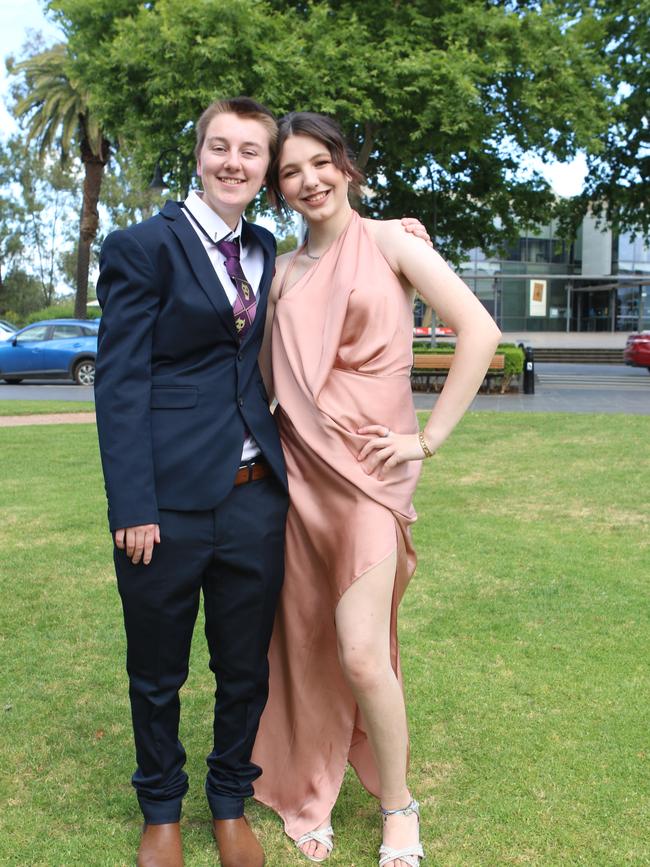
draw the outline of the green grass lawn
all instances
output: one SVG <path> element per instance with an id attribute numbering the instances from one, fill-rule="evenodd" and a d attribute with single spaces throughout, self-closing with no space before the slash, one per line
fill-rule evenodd
<path id="1" fill-rule="evenodd" d="M 416 502 L 420 517 L 415 532 L 420 564 L 401 611 L 401 638 L 412 739 L 411 787 L 423 806 L 423 838 L 430 865 L 590 865 L 650 865 L 650 523 L 647 418 L 617 415 L 503 414 L 482 412 L 469 415 L 440 455 L 426 463 Z M 0 864 L 99 867 L 133 864 L 141 820 L 129 781 L 133 763 L 120 607 L 114 581 L 94 425 L 0 429 L 0 574 L 3 593 L 0 626 Z M 191 788 L 185 803 L 183 824 L 187 867 L 216 864 L 203 790 L 204 757 L 209 751 L 213 691 L 201 625 L 197 624 L 190 679 L 183 692 L 182 736 L 187 750 Z M 349 773 L 334 815 L 337 848 L 329 863 L 335 867 L 375 866 L 380 827 L 375 804 Z M 268 867 L 307 865 L 283 835 L 277 817 L 257 805 L 248 811 L 266 846 Z"/>
<path id="2" fill-rule="evenodd" d="M 0 416 L 5 416 L 39 414 L 67 413 L 80 412 L 90 412 L 95 410 L 95 404 L 91 401 L 67 401 L 25 400 L 0 400 Z"/>

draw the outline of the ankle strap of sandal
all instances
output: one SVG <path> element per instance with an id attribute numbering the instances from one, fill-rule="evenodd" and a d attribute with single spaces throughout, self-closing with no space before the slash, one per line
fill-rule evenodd
<path id="1" fill-rule="evenodd" d="M 409 816 L 407 815 L 416 814 L 419 819 L 420 814 L 419 807 L 419 803 L 413 798 L 410 803 L 404 808 L 389 810 L 380 805 L 380 810 L 383 816 L 402 815 Z"/>

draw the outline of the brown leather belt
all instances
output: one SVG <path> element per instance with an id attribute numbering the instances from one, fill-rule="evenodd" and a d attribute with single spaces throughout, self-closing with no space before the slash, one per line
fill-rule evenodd
<path id="1" fill-rule="evenodd" d="M 240 467 L 236 475 L 234 483 L 235 486 L 240 485 L 263 478 L 271 474 L 271 468 L 265 460 L 261 459 Z"/>

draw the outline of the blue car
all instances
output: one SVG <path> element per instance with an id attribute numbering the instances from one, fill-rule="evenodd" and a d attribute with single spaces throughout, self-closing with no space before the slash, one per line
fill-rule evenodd
<path id="1" fill-rule="evenodd" d="M 17 383 L 25 379 L 52 379 L 71 378 L 79 385 L 93 385 L 95 376 L 95 362 L 97 351 L 98 322 L 94 320 L 59 319 L 38 322 L 19 330 L 8 339 L 0 343 L 0 378 L 9 383 Z"/>

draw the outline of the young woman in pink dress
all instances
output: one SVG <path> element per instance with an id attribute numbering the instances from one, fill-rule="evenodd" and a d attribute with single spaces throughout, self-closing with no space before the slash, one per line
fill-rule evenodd
<path id="1" fill-rule="evenodd" d="M 424 854 L 419 839 L 419 810 L 407 783 L 408 737 L 396 633 L 397 607 L 416 565 L 409 527 L 416 517 L 411 501 L 422 463 L 442 445 L 469 406 L 483 379 L 501 333 L 483 306 L 433 249 L 405 231 L 399 222 L 363 219 L 349 204 L 349 188 L 357 190 L 362 176 L 351 161 L 339 129 L 330 118 L 310 113 L 291 113 L 279 122 L 278 155 L 271 168 L 269 189 L 279 202 L 302 214 L 308 223 L 308 239 L 296 252 L 279 257 L 270 299 L 265 343 L 260 360 L 269 392 L 278 399 L 276 414 L 287 465 L 291 503 L 287 525 L 285 580 L 270 649 L 270 692 L 252 758 L 264 768 L 254 795 L 277 811 L 303 854 L 312 861 L 325 861 L 334 847 L 331 814 L 349 760 L 364 786 L 379 799 L 384 824 L 379 863 L 383 867 L 416 867 Z M 442 392 L 420 434 L 410 388 L 413 286 L 457 335 L 455 358 Z"/>

